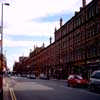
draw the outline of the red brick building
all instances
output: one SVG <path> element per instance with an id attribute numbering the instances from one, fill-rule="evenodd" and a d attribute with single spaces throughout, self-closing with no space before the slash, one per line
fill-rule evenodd
<path id="1" fill-rule="evenodd" d="M 75 13 L 75 17 L 74 15 L 67 23 L 66 22 L 63 26 L 60 24 L 60 26 L 61 26 L 59 30 L 55 31 L 55 47 L 56 55 L 55 53 L 56 61 L 57 61 L 56 66 L 60 69 L 65 69 L 67 73 L 66 75 L 70 73 L 79 73 L 84 74 L 88 73 L 89 74 L 92 70 L 99 69 L 100 69 L 100 1 L 98 0 L 92 0 L 92 2 L 87 5 L 86 4 L 82 4 L 84 5 L 81 9 L 80 7 L 80 11 Z M 59 23 L 63 23 L 62 22 L 61 18 Z"/>
<path id="2" fill-rule="evenodd" d="M 55 39 L 54 43 L 52 43 L 47 47 L 42 49 L 35 55 L 30 54 L 29 58 L 27 59 L 29 60 L 27 64 L 29 65 L 32 64 L 31 69 L 31 71 L 34 65 L 34 70 L 38 72 L 38 74 L 41 73 L 49 74 L 57 78 L 65 78 L 71 73 L 78 73 L 84 75 L 85 75 L 88 77 L 89 75 L 93 70 L 100 69 L 100 0 L 92 0 L 87 6 L 85 0 L 83 0 L 83 7 L 81 7 L 79 12 L 75 12 L 75 15 L 67 22 L 63 25 L 62 24 L 62 19 L 60 19 L 60 27 L 57 31 L 55 28 Z M 27 61 L 23 62 L 26 63 L 26 62 Z"/>
<path id="3" fill-rule="evenodd" d="M 0 53 L 0 72 L 7 70 L 6 57 Z"/>

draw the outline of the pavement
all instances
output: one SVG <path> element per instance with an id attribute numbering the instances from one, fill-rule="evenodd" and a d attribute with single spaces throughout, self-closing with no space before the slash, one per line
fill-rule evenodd
<path id="1" fill-rule="evenodd" d="M 7 78 L 3 78 L 3 100 L 11 100 L 10 93 L 7 81 Z"/>

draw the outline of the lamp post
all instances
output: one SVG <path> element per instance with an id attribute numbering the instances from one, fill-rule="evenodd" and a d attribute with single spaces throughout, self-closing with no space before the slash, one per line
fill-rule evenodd
<path id="1" fill-rule="evenodd" d="M 9 3 L 2 3 L 1 12 L 1 53 L 3 56 L 3 5 L 9 6 Z"/>
<path id="2" fill-rule="evenodd" d="M 1 83 L 1 86 L 3 86 L 3 80 L 2 80 L 2 76 L 3 76 L 3 5 L 9 6 L 9 3 L 3 3 L 1 4 L 1 27 L 0 27 L 1 29 L 0 29 L 0 35 L 2 36 L 0 37 L 1 39 L 0 42 L 2 43 L 0 45 L 1 45 L 0 48 L 1 50 L 0 50 L 0 53 L 1 53 L 1 64 L 0 64 L 1 66 L 0 67 L 1 67 L 0 73 L 2 76 L 0 76 L 1 77 L 0 83 Z M 0 100 L 2 99 L 3 100 L 3 89 L 0 88 L 0 90 L 2 90 L 2 92 L 1 92 Z M 3 87 L 2 88 L 3 88 Z"/>
<path id="3" fill-rule="evenodd" d="M 2 4 L 1 11 L 1 65 L 3 71 L 3 62 L 2 64 L 3 60 L 3 5 L 9 6 L 9 3 L 2 3 L 1 6 Z"/>

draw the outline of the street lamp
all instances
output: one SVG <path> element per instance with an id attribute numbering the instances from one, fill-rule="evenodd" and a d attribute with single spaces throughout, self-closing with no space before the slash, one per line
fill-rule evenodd
<path id="1" fill-rule="evenodd" d="M 11 4 L 7 3 L 2 3 L 1 6 L 2 4 L 1 11 L 1 28 L 0 26 L 1 30 L 1 33 L 0 31 L 1 35 L 1 53 L 0 51 L 1 55 L 1 66 L 2 70 L 1 73 L 3 70 L 3 5 L 9 6 Z"/>
<path id="2" fill-rule="evenodd" d="M 1 44 L 0 42 L 0 50 L 1 48 L 0 52 L 1 58 L 0 61 L 1 59 L 0 63 L 1 61 L 0 68 L 1 66 L 0 71 L 0 73 L 3 77 L 3 5 L 5 5 L 9 6 L 9 3 L 2 3 L 1 6 L 1 21 L 0 32 L 1 38 L 0 36 L 1 41 L 0 39 Z M 0 81 L 2 88 L 3 88 L 3 80 L 1 76 L 0 75 L 1 79 Z M 3 100 L 3 91 L 4 90 L 0 88 L 2 90 L 0 98 L 1 99 Z"/>

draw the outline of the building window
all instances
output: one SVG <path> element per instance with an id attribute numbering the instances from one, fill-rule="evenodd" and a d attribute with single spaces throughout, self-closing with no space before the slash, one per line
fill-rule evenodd
<path id="1" fill-rule="evenodd" d="M 89 18 L 91 18 L 91 9 L 89 9 Z"/>
<path id="2" fill-rule="evenodd" d="M 99 33 L 100 31 L 100 25 L 98 23 L 96 26 L 96 33 Z"/>
<path id="3" fill-rule="evenodd" d="M 98 40 L 98 44 L 97 51 L 98 51 L 97 55 L 100 55 L 100 40 Z"/>
<path id="4" fill-rule="evenodd" d="M 64 28 L 62 31 L 63 35 L 65 35 L 66 34 L 66 30 Z"/>
<path id="5" fill-rule="evenodd" d="M 87 30 L 87 38 L 91 37 L 90 36 L 90 33 L 88 28 Z"/>
<path id="6" fill-rule="evenodd" d="M 95 31 L 94 26 L 92 30 L 93 34 L 92 32 L 93 36 L 95 35 Z"/>
<path id="7" fill-rule="evenodd" d="M 83 25 L 84 22 L 84 17 L 82 15 L 81 21 Z"/>
<path id="8" fill-rule="evenodd" d="M 91 16 L 94 16 L 94 13 L 95 11 L 93 6 L 91 9 Z"/>
<path id="9" fill-rule="evenodd" d="M 86 22 L 88 19 L 88 13 L 86 13 Z"/>
<path id="10" fill-rule="evenodd" d="M 74 30 L 76 27 L 76 22 L 74 20 Z"/>
<path id="11" fill-rule="evenodd" d="M 98 8 L 97 3 L 95 7 L 96 11 L 96 14 L 98 14 Z"/>
<path id="12" fill-rule="evenodd" d="M 95 46 L 94 48 L 93 46 L 92 51 L 93 56 L 96 56 L 96 52 L 97 50 Z"/>
<path id="13" fill-rule="evenodd" d="M 90 18 L 94 16 L 95 10 L 94 11 L 95 7 L 93 5 L 90 9 L 89 7 L 88 14 L 88 16 L 86 16 Z"/>
<path id="14" fill-rule="evenodd" d="M 89 48 L 88 49 L 88 57 L 92 57 L 96 56 L 97 48 L 95 47 L 91 47 Z"/>
<path id="15" fill-rule="evenodd" d="M 75 24 L 76 22 L 76 26 L 74 27 L 78 27 L 78 19 L 76 19 Z"/>
<path id="16" fill-rule="evenodd" d="M 80 26 L 81 23 L 81 18 L 79 16 L 78 22 Z"/>

